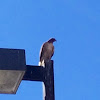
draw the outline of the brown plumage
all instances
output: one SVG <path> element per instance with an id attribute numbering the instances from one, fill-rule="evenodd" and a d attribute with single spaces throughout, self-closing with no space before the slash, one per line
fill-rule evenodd
<path id="1" fill-rule="evenodd" d="M 42 66 L 43 60 L 45 63 L 45 60 L 50 60 L 54 53 L 54 49 L 53 42 L 57 41 L 56 40 L 55 38 L 52 38 L 50 39 L 42 45 L 40 52 L 40 59 L 39 66 Z"/>

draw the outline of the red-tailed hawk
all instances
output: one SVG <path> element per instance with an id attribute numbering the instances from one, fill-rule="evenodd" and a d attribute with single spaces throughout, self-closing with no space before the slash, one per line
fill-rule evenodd
<path id="1" fill-rule="evenodd" d="M 54 49 L 53 42 L 57 41 L 56 40 L 55 38 L 52 38 L 50 39 L 42 45 L 42 46 L 40 50 L 40 59 L 39 66 L 43 66 L 43 62 L 45 62 L 45 60 L 50 60 L 54 53 Z"/>

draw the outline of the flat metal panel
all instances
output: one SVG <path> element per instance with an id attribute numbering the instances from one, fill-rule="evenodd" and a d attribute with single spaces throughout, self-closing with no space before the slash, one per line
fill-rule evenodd
<path id="1" fill-rule="evenodd" d="M 25 54 L 25 50 L 21 49 L 8 49 L 0 48 L 0 70 L 25 70 L 26 68 Z"/>
<path id="2" fill-rule="evenodd" d="M 25 72 L 26 71 L 22 71 L 8 70 L 0 70 L 0 93 L 7 94 L 15 94 L 17 90 L 22 79 Z"/>

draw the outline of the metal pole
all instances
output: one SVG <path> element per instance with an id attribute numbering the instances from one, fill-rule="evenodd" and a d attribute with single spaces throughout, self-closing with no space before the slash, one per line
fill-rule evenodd
<path id="1" fill-rule="evenodd" d="M 44 67 L 44 71 L 43 76 L 44 74 L 43 87 L 43 100 L 55 100 L 54 91 L 54 75 L 53 64 L 53 60 L 48 60 L 50 61 L 45 61 Z"/>
<path id="2" fill-rule="evenodd" d="M 26 65 L 26 71 L 24 75 L 23 80 L 30 81 L 38 81 L 43 82 L 43 73 L 44 69 L 43 66 L 38 66 Z"/>
<path id="3" fill-rule="evenodd" d="M 42 65 L 44 66 L 36 66 L 26 65 L 27 69 L 26 68 L 26 72 L 23 78 L 23 80 L 34 81 L 38 81 L 43 82 L 43 100 L 55 100 L 54 87 L 54 73 L 53 64 L 53 60 L 49 60 L 45 61 L 46 62 Z"/>

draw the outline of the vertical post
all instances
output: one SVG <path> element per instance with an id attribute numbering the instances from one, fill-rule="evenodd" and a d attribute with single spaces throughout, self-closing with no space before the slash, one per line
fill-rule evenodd
<path id="1" fill-rule="evenodd" d="M 49 61 L 45 61 L 44 65 L 44 69 L 43 76 L 44 74 L 43 87 L 43 99 L 46 100 L 55 100 L 54 91 L 54 75 L 53 64 L 53 60 L 47 60 Z"/>

